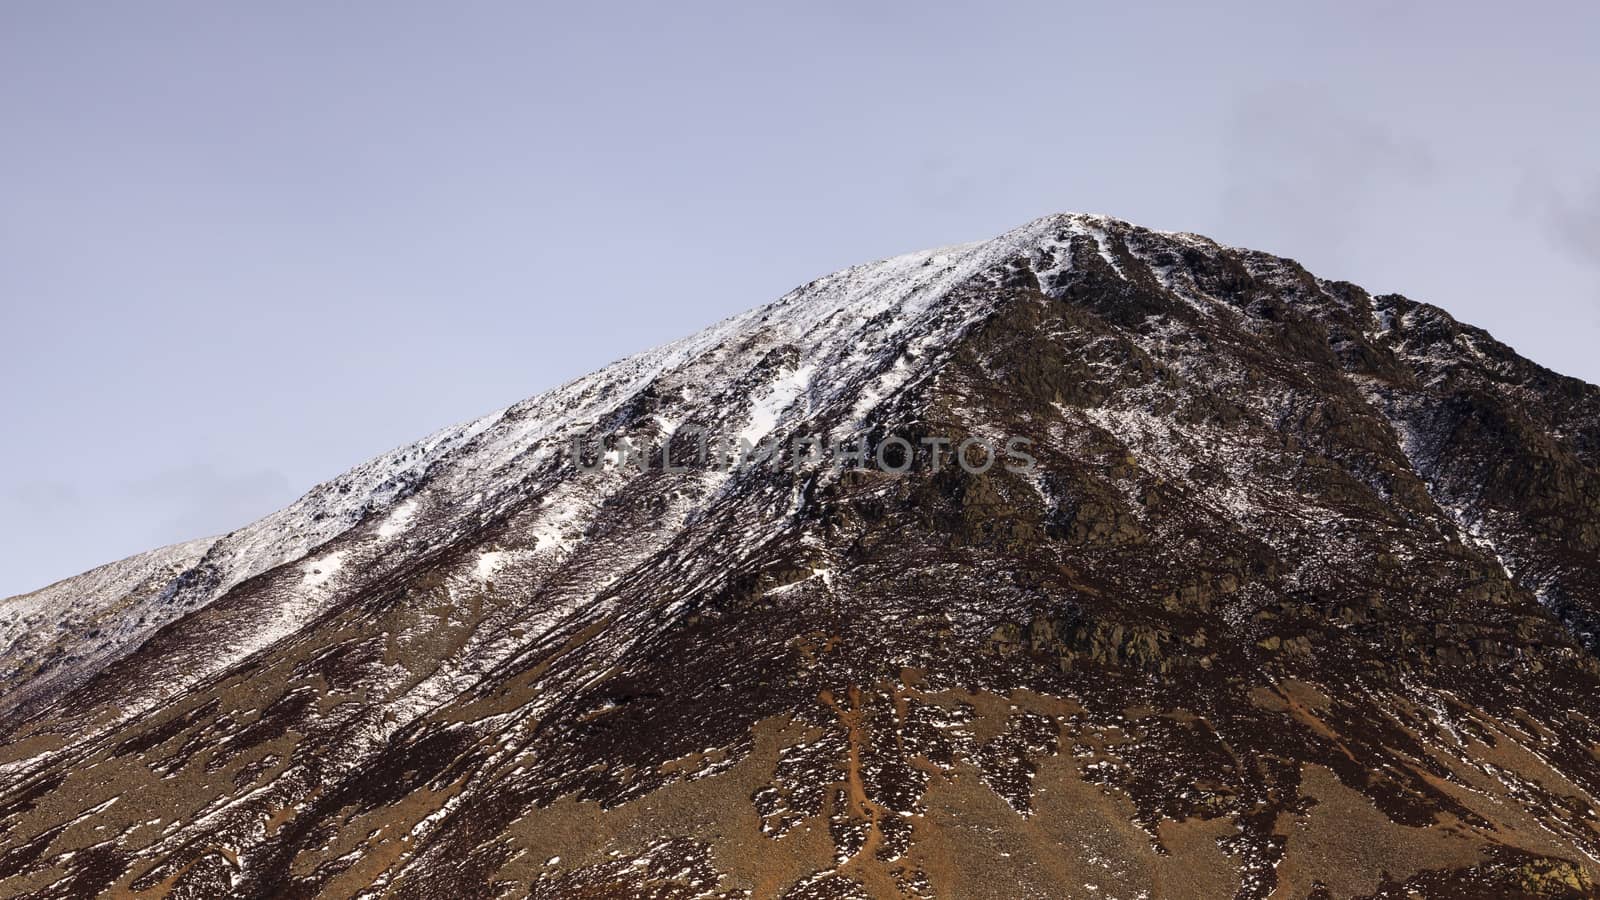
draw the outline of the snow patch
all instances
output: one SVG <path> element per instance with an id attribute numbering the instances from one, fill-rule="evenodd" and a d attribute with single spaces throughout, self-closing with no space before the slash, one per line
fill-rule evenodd
<path id="1" fill-rule="evenodd" d="M 810 383 L 815 366 L 805 365 L 787 373 L 772 383 L 764 394 L 752 403 L 748 426 L 738 434 L 738 438 L 754 446 L 773 431 L 781 416 L 797 399 Z"/>
<path id="2" fill-rule="evenodd" d="M 480 554 L 474 572 L 475 577 L 481 581 L 487 581 L 491 579 L 495 572 L 502 564 L 506 555 L 504 551 L 488 551 Z"/>
<path id="3" fill-rule="evenodd" d="M 379 528 L 377 534 L 380 541 L 387 541 L 406 530 L 409 526 L 416 513 L 418 505 L 415 500 L 409 500 L 394 509 L 386 520 Z"/>
<path id="4" fill-rule="evenodd" d="M 309 587 L 320 587 L 335 575 L 342 566 L 346 551 L 340 550 L 302 564 L 302 585 Z"/>

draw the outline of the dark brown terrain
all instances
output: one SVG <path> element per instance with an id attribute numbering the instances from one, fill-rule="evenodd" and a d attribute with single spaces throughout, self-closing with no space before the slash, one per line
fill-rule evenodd
<path id="1" fill-rule="evenodd" d="M 1053 216 L 987 241 L 841 271 L 705 332 L 383 457 L 315 490 L 295 506 L 228 536 L 140 556 L 0 605 L 10 627 L 0 644 L 0 894 L 7 897 L 1074 898 L 1590 897 L 1600 876 L 1600 389 L 1547 371 L 1436 307 L 1311 275 L 1293 261 L 1097 217 Z M 807 467 L 580 472 L 559 452 L 574 435 L 627 435 L 646 443 L 690 425 L 753 435 L 1029 436 L 1037 471 L 935 469 L 924 453 L 908 474 Z"/>

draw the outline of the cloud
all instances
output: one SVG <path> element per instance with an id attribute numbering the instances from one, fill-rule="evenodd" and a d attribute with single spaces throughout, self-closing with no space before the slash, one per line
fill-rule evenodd
<path id="1" fill-rule="evenodd" d="M 166 543 L 223 533 L 239 528 L 292 501 L 295 496 L 288 478 L 280 471 L 269 469 L 230 473 L 206 462 L 172 469 L 129 483 L 123 492 L 128 500 L 144 507 L 155 543 Z"/>
<path id="2" fill-rule="evenodd" d="M 1530 168 L 1517 188 L 1510 212 L 1529 222 L 1532 230 L 1544 238 L 1552 251 L 1580 266 L 1591 269 L 1600 276 L 1600 179 L 1586 190 L 1558 183 L 1546 170 Z M 1589 289 L 1588 324 L 1591 329 L 1600 329 L 1600 280 Z"/>
<path id="3" fill-rule="evenodd" d="M 237 529 L 293 501 L 297 495 L 287 476 L 276 470 L 231 471 L 204 463 L 170 468 L 135 480 L 94 483 L 88 475 L 80 482 L 37 480 L 0 488 L 0 597 L 22 593 L 136 552 Z"/>
<path id="4" fill-rule="evenodd" d="M 1600 267 L 1600 181 L 1585 195 L 1572 196 L 1547 183 L 1537 187 L 1536 212 L 1546 233 L 1556 247 L 1579 262 Z"/>
<path id="5" fill-rule="evenodd" d="M 974 209 L 985 194 L 985 189 L 994 190 L 994 184 L 980 176 L 977 167 L 966 164 L 951 153 L 935 151 L 925 155 L 910 171 L 907 187 L 908 193 L 925 209 L 942 213 L 962 213 Z M 990 172 L 991 178 L 1004 172 Z"/>
<path id="6" fill-rule="evenodd" d="M 1382 191 L 1396 185 L 1423 185 L 1433 179 L 1437 164 L 1429 148 L 1377 119 L 1348 109 L 1321 90 L 1310 86 L 1284 86 L 1242 97 L 1235 106 L 1224 143 L 1224 184 L 1222 202 L 1225 219 L 1250 239 L 1270 238 L 1265 246 L 1312 247 L 1334 254 L 1370 215 L 1369 204 L 1382 198 Z"/>
<path id="7" fill-rule="evenodd" d="M 31 518 L 39 518 L 57 515 L 78 505 L 81 499 L 78 493 L 69 483 L 55 481 L 35 481 L 14 486 L 6 491 L 4 497 L 5 505 L 14 508 L 20 513 Z"/>

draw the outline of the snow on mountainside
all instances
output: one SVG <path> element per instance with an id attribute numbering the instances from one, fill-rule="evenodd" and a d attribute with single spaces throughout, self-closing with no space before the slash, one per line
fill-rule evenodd
<path id="1" fill-rule="evenodd" d="M 157 549 L 105 565 L 28 594 L 0 600 L 0 659 L 8 664 L 0 673 L 0 712 L 30 694 L 56 689 L 90 667 L 104 664 L 127 648 L 126 636 L 148 633 L 168 618 L 160 601 L 168 583 L 197 564 L 216 540 L 208 538 Z"/>
<path id="2" fill-rule="evenodd" d="M 219 538 L 139 556 L 5 603 L 6 673 L 0 683 L 0 882 L 8 896 L 732 898 L 1379 897 L 1592 897 L 1600 853 L 1600 389 L 1546 371 L 1435 307 L 1314 276 L 1290 260 L 1095 216 L 1057 215 L 983 241 L 856 266 L 801 286 L 779 300 L 360 466 L 267 518 Z M 567 451 L 609 435 L 647 446 L 695 428 L 755 442 L 804 435 L 903 437 L 915 451 L 908 472 L 826 465 L 629 467 L 619 444 L 592 470 Z M 929 442 L 1028 437 L 1037 466 L 976 471 L 936 459 Z"/>
<path id="3" fill-rule="evenodd" d="M 121 612 L 110 608 L 122 598 L 118 584 L 73 580 L 70 603 L 82 610 L 104 610 L 85 628 L 68 621 L 59 626 L 52 652 L 60 657 L 48 686 L 72 684 L 134 647 L 167 622 L 205 607 L 240 583 L 299 559 L 362 523 L 377 521 L 418 490 L 434 495 L 432 516 L 449 517 L 458 531 L 521 499 L 523 481 L 550 463 L 575 434 L 622 408 L 663 374 L 694 369 L 707 385 L 743 380 L 750 398 L 747 408 L 727 410 L 729 434 L 755 442 L 773 431 L 786 410 L 853 394 L 859 397 L 853 412 L 857 422 L 880 400 L 931 369 L 927 355 L 988 311 L 983 305 L 937 308 L 952 288 L 1020 253 L 1043 257 L 1050 273 L 1064 272 L 1066 242 L 1075 234 L 1092 236 L 1106 255 L 1104 220 L 1094 216 L 1054 216 L 1039 219 L 993 240 L 914 253 L 847 269 L 806 284 L 772 303 L 731 318 L 686 338 L 626 359 L 546 393 L 394 450 L 313 489 L 296 503 L 212 542 L 148 600 Z M 216 656 L 210 672 L 282 635 L 290 624 L 315 614 L 329 595 L 317 592 L 322 580 L 309 578 L 279 627 L 231 643 L 230 652 Z M 768 351 L 782 347 L 794 355 L 769 384 L 751 380 L 752 370 Z M 40 620 L 34 615 L 0 635 L 10 643 Z M 705 414 L 708 399 L 698 398 L 684 412 Z M 25 698 L 0 693 L 0 712 Z"/>

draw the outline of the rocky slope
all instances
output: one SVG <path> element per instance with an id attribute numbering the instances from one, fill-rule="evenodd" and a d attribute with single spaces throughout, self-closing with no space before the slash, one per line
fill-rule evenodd
<path id="1" fill-rule="evenodd" d="M 1435 307 L 1315 277 L 1289 260 L 1093 216 L 1049 216 L 993 240 L 850 268 L 700 333 L 373 461 L 240 532 L 135 558 L 3 604 L 0 736 L 0 894 L 29 897 L 1116 897 L 1591 896 L 1600 870 L 1600 389 L 1546 371 Z M 572 439 L 652 441 L 697 427 L 769 442 L 804 435 L 1031 440 L 1036 469 L 972 472 L 919 451 L 907 474 L 829 466 L 574 466 Z"/>

